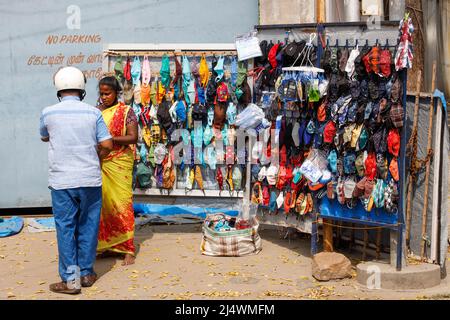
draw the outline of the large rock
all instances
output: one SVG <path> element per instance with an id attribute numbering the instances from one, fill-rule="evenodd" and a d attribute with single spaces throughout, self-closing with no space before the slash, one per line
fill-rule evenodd
<path id="1" fill-rule="evenodd" d="M 320 281 L 325 281 L 337 279 L 341 279 L 351 277 L 351 264 L 350 260 L 343 255 L 338 253 L 332 252 L 322 252 L 313 256 L 312 263 L 312 276 L 316 279 Z"/>

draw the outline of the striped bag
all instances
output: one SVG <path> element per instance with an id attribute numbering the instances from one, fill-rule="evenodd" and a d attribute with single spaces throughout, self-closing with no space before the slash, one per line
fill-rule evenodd
<path id="1" fill-rule="evenodd" d="M 207 216 L 203 225 L 203 236 L 200 249 L 202 254 L 210 256 L 242 256 L 259 253 L 262 248 L 262 242 L 258 232 L 259 224 L 255 218 L 251 228 L 231 231 L 226 231 L 220 232 L 208 227 L 211 221 L 218 221 L 224 219 L 230 220 L 230 216 L 220 213 L 217 214 L 212 214 Z"/>

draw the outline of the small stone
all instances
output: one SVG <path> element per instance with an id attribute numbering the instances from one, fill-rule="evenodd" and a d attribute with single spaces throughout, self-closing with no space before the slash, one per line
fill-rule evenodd
<path id="1" fill-rule="evenodd" d="M 352 269 L 350 260 L 348 258 L 341 254 L 333 252 L 322 252 L 315 255 L 312 260 L 312 274 L 314 278 L 320 281 L 324 281 L 347 278 L 351 277 L 351 273 Z"/>

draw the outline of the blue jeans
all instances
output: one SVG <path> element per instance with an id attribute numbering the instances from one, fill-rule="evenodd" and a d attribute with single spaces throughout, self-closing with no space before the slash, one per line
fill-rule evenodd
<path id="1" fill-rule="evenodd" d="M 61 279 L 65 282 L 72 280 L 76 277 L 89 275 L 94 273 L 93 267 L 95 262 L 98 233 L 102 203 L 102 191 L 101 187 L 82 187 L 78 188 L 57 190 L 51 188 L 52 206 L 57 235 L 59 258 L 59 272 Z"/>

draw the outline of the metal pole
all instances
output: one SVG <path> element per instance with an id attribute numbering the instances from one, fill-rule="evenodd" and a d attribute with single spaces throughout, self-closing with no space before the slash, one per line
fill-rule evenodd
<path id="1" fill-rule="evenodd" d="M 405 170 L 406 166 L 405 165 L 406 161 L 405 157 L 406 143 L 406 130 L 403 126 L 401 133 L 401 146 L 399 164 L 400 177 L 399 184 L 399 193 L 398 218 L 397 237 L 398 235 L 397 244 L 397 263 L 396 267 L 397 271 L 402 271 L 403 250 L 404 212 L 405 188 L 405 177 L 406 179 Z M 402 77 L 403 91 L 402 104 L 404 112 L 403 119 L 404 127 L 406 124 L 406 110 L 407 88 L 407 70 L 406 68 L 401 73 Z"/>

